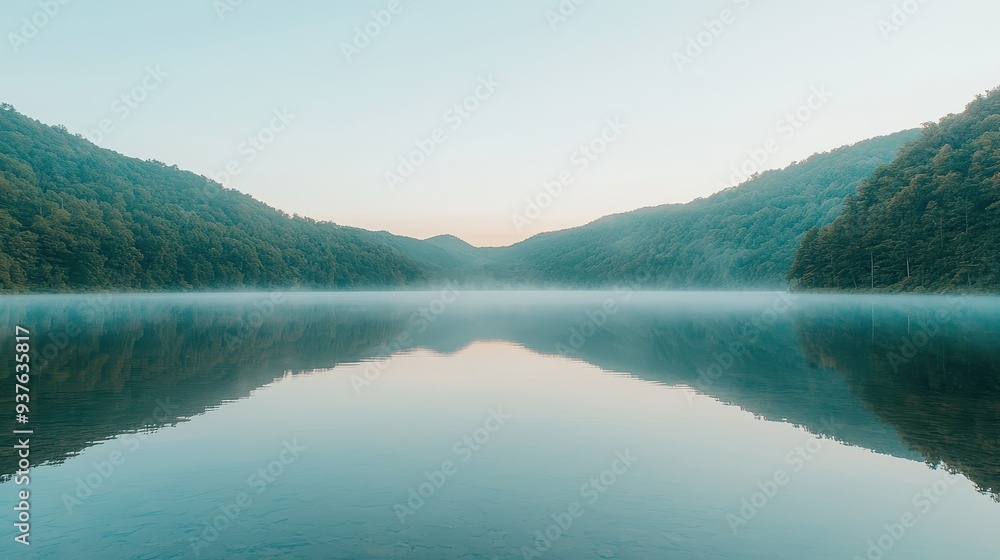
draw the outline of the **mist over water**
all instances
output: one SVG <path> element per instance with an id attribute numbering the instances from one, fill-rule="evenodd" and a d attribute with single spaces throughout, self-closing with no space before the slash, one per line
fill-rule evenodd
<path id="1" fill-rule="evenodd" d="M 23 296 L 0 298 L 0 323 L 31 328 L 34 339 L 32 478 L 33 544 L 27 557 L 186 558 L 827 558 L 873 557 L 995 559 L 1000 553 L 993 533 L 1000 519 L 1000 362 L 994 345 L 1000 334 L 1000 299 L 951 296 L 810 296 L 779 293 L 570 292 L 445 292 L 400 293 Z M 0 497 L 14 504 L 15 456 L 7 446 L 0 453 Z M 25 553 L 8 539 L 0 547 L 3 556 Z M 13 371 L 12 355 L 0 354 L 4 373 Z M 2 392 L 0 407 L 14 408 L 10 393 Z M 0 347 L 11 348 L 13 333 L 3 332 Z"/>

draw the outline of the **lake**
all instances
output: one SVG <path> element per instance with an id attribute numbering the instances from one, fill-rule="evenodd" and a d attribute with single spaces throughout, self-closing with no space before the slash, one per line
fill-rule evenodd
<path id="1" fill-rule="evenodd" d="M 30 485 L 18 485 L 14 434 L 3 444 L 0 495 L 7 535 L 0 546 L 0 558 L 79 558 L 568 559 L 1000 559 L 1000 298 L 973 297 L 792 295 L 776 293 L 540 292 L 491 293 L 449 291 L 400 293 L 0 296 L 0 358 L 5 386 L 0 401 L 10 429 L 32 429 Z M 14 328 L 19 325 L 31 331 L 30 422 L 14 424 Z M 30 488 L 30 547 L 15 542 L 17 491 Z"/>

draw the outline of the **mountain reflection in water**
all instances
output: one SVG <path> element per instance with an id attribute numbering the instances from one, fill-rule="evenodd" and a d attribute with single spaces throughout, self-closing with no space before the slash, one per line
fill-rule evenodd
<path id="1" fill-rule="evenodd" d="M 404 293 L 51 296 L 0 298 L 0 324 L 30 326 L 35 346 L 32 394 L 38 396 L 32 420 L 36 434 L 32 452 L 35 464 L 60 462 L 91 445 L 122 434 L 148 431 L 180 422 L 237 399 L 284 376 L 377 359 L 420 347 L 450 354 L 480 340 L 508 341 L 540 354 L 557 354 L 656 383 L 689 388 L 769 420 L 791 423 L 851 445 L 960 472 L 996 499 L 1000 493 L 1000 353 L 1000 301 L 992 298 L 886 296 L 792 296 L 774 293 L 548 292 L 464 293 L 455 297 L 429 292 Z M 4 481 L 16 470 L 16 458 L 7 446 L 0 458 Z M 12 392 L 0 392 L 0 409 L 13 410 Z M 13 329 L 0 335 L 0 348 L 12 348 Z M 13 372 L 11 354 L 0 356 L 4 372 Z M 836 418 L 841 426 L 832 434 L 827 419 Z"/>

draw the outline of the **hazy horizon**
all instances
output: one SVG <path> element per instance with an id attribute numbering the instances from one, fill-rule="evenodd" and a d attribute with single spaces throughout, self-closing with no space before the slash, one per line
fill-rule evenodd
<path id="1" fill-rule="evenodd" d="M 181 1 L 151 9 L 119 0 L 97 5 L 17 0 L 0 7 L 8 44 L 0 68 L 21 79 L 5 88 L 4 99 L 29 117 L 59 125 L 128 156 L 163 161 L 219 180 L 285 212 L 423 239 L 448 233 L 477 246 L 506 246 L 539 233 L 584 225 L 606 215 L 706 197 L 741 181 L 745 171 L 783 168 L 810 155 L 907 129 L 961 111 L 975 96 L 997 85 L 1000 63 L 990 57 L 1000 42 L 990 27 L 1000 5 L 968 0 L 946 5 L 915 0 L 867 2 L 805 7 L 788 1 L 725 0 L 698 6 L 666 6 L 647 0 L 619 4 L 513 1 L 500 6 L 442 2 L 423 4 L 386 0 L 343 5 L 278 6 L 232 1 Z M 545 205 L 537 218 L 528 215 L 526 199 Z M 586 154 L 580 147 L 593 142 L 603 153 Z M 409 177 L 399 160 L 407 157 L 414 171 Z M 751 158 L 767 147 L 763 162 Z"/>

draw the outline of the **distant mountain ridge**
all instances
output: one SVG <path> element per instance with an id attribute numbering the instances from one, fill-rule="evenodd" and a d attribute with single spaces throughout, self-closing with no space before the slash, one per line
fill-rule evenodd
<path id="1" fill-rule="evenodd" d="M 274 289 L 383 289 L 436 287 L 450 282 L 470 288 L 527 287 L 591 288 L 626 284 L 652 288 L 687 289 L 782 288 L 799 242 L 807 230 L 833 222 L 845 198 L 879 166 L 891 161 L 903 145 L 917 138 L 919 131 L 905 131 L 814 156 L 784 170 L 767 172 L 741 185 L 690 203 L 660 206 L 607 217 L 579 228 L 543 234 L 509 247 L 477 248 L 449 234 L 422 240 L 294 217 L 206 178 L 154 161 L 141 161 L 98 147 L 61 127 L 45 126 L 4 105 L 0 113 L 0 292 L 251 290 Z"/>
<path id="2" fill-rule="evenodd" d="M 808 229 L 830 223 L 839 212 L 844 199 L 878 167 L 892 160 L 903 145 L 918 138 L 917 130 L 908 130 L 813 156 L 783 170 L 766 172 L 740 185 L 687 204 L 670 204 L 606 217 L 579 228 L 542 234 L 494 253 L 488 270 L 494 278 L 543 286 L 594 287 L 625 284 L 668 289 L 742 289 L 751 288 L 780 289 L 786 286 L 785 277 L 802 238 Z"/>

